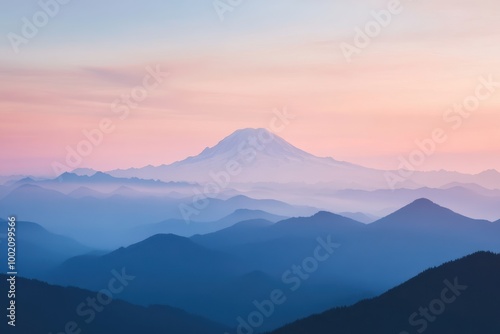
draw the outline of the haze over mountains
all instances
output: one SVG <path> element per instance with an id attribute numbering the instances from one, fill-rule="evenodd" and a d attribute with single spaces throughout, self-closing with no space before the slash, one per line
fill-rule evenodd
<path id="1" fill-rule="evenodd" d="M 372 0 L 298 1 L 186 0 L 102 1 L 36 0 L 2 2 L 0 60 L 0 254 L 0 334 L 500 334 L 500 46 L 500 1 L 378 1 Z"/>
<path id="2" fill-rule="evenodd" d="M 101 248 L 114 247 L 123 245 L 122 234 L 127 234 L 127 231 L 136 227 L 175 219 L 183 224 L 176 224 L 185 232 L 181 234 L 190 235 L 210 230 L 207 225 L 199 225 L 195 222 L 215 222 L 233 213 L 238 209 L 261 210 L 273 215 L 284 216 L 306 215 L 313 214 L 317 209 L 304 206 L 293 206 L 283 202 L 272 200 L 257 200 L 240 195 L 224 199 L 211 199 L 209 205 L 197 214 L 192 216 L 190 221 L 185 221 L 180 208 L 181 204 L 192 205 L 193 197 L 189 196 L 185 198 L 172 197 L 168 195 L 152 195 L 148 193 L 137 192 L 135 197 L 124 194 L 115 194 L 106 197 L 98 196 L 92 196 L 90 192 L 86 196 L 80 197 L 44 188 L 36 184 L 24 184 L 14 189 L 0 200 L 0 214 L 6 216 L 16 212 L 23 212 L 19 219 L 38 222 L 45 227 L 72 237 L 86 244 Z"/>
<path id="3" fill-rule="evenodd" d="M 265 129 L 242 129 L 236 131 L 212 147 L 205 149 L 198 155 L 167 165 L 109 171 L 108 174 L 120 177 L 130 177 L 199 183 L 198 192 L 220 198 L 229 195 L 244 194 L 251 197 L 264 199 L 271 198 L 298 205 L 306 205 L 335 212 L 358 212 L 380 217 L 413 200 L 424 197 L 443 203 L 454 210 L 470 216 L 492 220 L 500 216 L 500 193 L 493 189 L 500 188 L 500 173 L 494 170 L 490 170 L 474 175 L 446 171 L 416 172 L 399 183 L 393 185 L 387 178 L 387 172 L 400 178 L 400 171 L 386 171 L 363 167 L 329 158 L 317 157 L 295 147 L 277 135 Z"/>
<path id="4" fill-rule="evenodd" d="M 262 210 L 281 216 L 309 215 L 321 210 L 344 213 L 348 216 L 368 222 L 386 215 L 411 201 L 424 197 L 440 203 L 463 215 L 490 220 L 497 220 L 500 215 L 500 192 L 494 188 L 500 188 L 500 174 L 495 171 L 486 171 L 477 175 L 469 175 L 452 172 L 416 172 L 396 189 L 392 190 L 386 180 L 383 171 L 366 168 L 328 158 L 320 158 L 303 151 L 264 129 L 243 129 L 235 132 L 213 147 L 205 149 L 201 154 L 173 164 L 104 173 L 89 169 L 80 169 L 50 179 L 30 178 L 14 178 L 0 186 L 0 214 L 6 215 L 15 212 L 25 212 L 22 219 L 40 222 L 46 227 L 65 228 L 67 220 L 74 220 L 80 231 L 73 234 L 89 235 L 81 229 L 99 227 L 103 230 L 112 229 L 117 222 L 128 228 L 146 223 L 153 224 L 172 219 L 186 219 L 179 207 L 183 203 L 197 213 L 189 217 L 189 221 L 216 221 L 238 209 Z M 253 199 L 278 200 L 290 205 L 287 210 L 270 208 L 266 205 L 251 205 L 243 203 L 234 206 L 221 202 L 240 195 Z M 202 210 L 195 209 L 194 204 L 204 206 L 203 199 L 208 197 L 210 204 Z"/>
<path id="5" fill-rule="evenodd" d="M 254 331 L 270 331 L 310 315 L 375 297 L 401 284 L 429 268 L 481 251 L 500 252 L 500 191 L 496 185 L 498 173 L 494 171 L 471 175 L 443 171 L 419 173 L 396 189 L 389 189 L 382 171 L 312 155 L 261 129 L 246 129 L 237 131 L 213 147 L 205 149 L 201 154 L 170 165 L 108 172 L 80 169 L 51 178 L 15 177 L 0 185 L 0 216 L 17 215 L 20 276 L 45 281 L 54 285 L 98 291 L 108 284 L 110 273 L 121 268 L 137 278 L 120 296 L 125 302 L 104 316 L 107 320 L 92 327 L 97 331 L 118 320 L 114 312 L 150 317 L 156 331 L 163 328 L 157 317 L 165 317 L 181 331 L 203 325 L 216 329 L 236 329 L 264 304 L 276 290 L 281 291 L 287 302 L 279 305 Z M 72 301 L 82 293 L 60 287 L 50 287 L 34 281 L 23 281 L 29 289 L 53 291 L 60 297 Z M 1 249 L 7 253 L 5 236 L 0 233 Z M 334 316 L 337 328 L 351 328 Z M 180 314 L 181 322 L 172 321 L 172 314 Z M 476 256 L 474 262 L 482 263 L 484 256 Z"/>

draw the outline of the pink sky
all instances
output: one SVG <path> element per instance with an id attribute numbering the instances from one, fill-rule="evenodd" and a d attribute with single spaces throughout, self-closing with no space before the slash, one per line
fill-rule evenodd
<path id="1" fill-rule="evenodd" d="M 210 7 L 192 14 L 188 9 L 178 20 L 152 22 L 154 29 L 134 21 L 141 34 L 125 36 L 111 29 L 91 40 L 78 26 L 68 26 L 74 8 L 68 9 L 67 16 L 56 20 L 18 56 L 4 45 L 0 58 L 1 174 L 21 174 L 51 175 L 53 161 L 64 162 L 67 146 L 74 147 L 85 138 L 81 131 L 96 128 L 103 118 L 110 118 L 116 126 L 79 166 L 104 170 L 170 163 L 198 153 L 207 146 L 212 146 L 236 129 L 250 127 L 267 127 L 273 116 L 273 109 L 285 107 L 297 117 L 280 135 L 291 143 L 315 155 L 328 156 L 375 168 L 394 169 L 398 167 L 398 156 L 408 154 L 417 147 L 414 141 L 428 138 L 434 128 L 443 127 L 448 138 L 420 169 L 442 169 L 476 172 L 491 168 L 500 169 L 500 86 L 456 130 L 442 120 L 446 109 L 474 94 L 480 78 L 491 76 L 500 82 L 500 23 L 497 17 L 500 3 L 489 1 L 474 4 L 470 1 L 407 4 L 404 11 L 350 63 L 346 62 L 339 48 L 341 42 L 352 42 L 355 27 L 368 22 L 371 9 L 382 10 L 387 2 L 367 0 L 354 8 L 345 2 L 345 13 L 338 13 L 338 6 L 319 1 L 316 7 L 299 0 L 282 9 L 280 0 L 272 8 L 258 1 L 231 12 L 232 17 L 221 23 Z M 132 111 L 127 119 L 121 121 L 110 107 L 113 101 L 142 83 L 148 65 L 170 71 L 169 77 Z M 273 20 L 261 17 L 263 11 L 282 15 Z M 175 34 L 169 29 L 184 27 Z M 251 26 L 260 18 L 263 22 Z M 66 33 L 56 32 L 66 27 Z"/>

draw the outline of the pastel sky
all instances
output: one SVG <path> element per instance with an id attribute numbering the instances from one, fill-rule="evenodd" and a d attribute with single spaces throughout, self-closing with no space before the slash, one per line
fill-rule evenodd
<path id="1" fill-rule="evenodd" d="M 356 27 L 362 28 L 373 19 L 370 12 L 386 9 L 390 1 L 368 0 L 247 0 L 226 13 L 222 22 L 211 0 L 99 0 L 73 1 L 59 7 L 59 12 L 15 53 L 8 37 L 11 32 L 21 35 L 24 16 L 31 20 L 41 8 L 36 0 L 4 2 L 0 14 L 0 174 L 52 175 L 52 162 L 65 162 L 67 146 L 74 148 L 85 138 L 82 131 L 97 128 L 102 119 L 111 118 L 115 127 L 79 166 L 104 170 L 170 163 L 198 153 L 239 128 L 269 126 L 274 109 L 286 108 L 297 117 L 279 135 L 300 148 L 319 156 L 327 156 L 376 168 L 397 169 L 399 155 L 406 156 L 416 148 L 415 140 L 429 138 L 434 128 L 443 128 L 448 138 L 419 169 L 425 170 L 444 169 L 475 173 L 490 168 L 500 169 L 500 85 L 455 129 L 442 118 L 448 108 L 474 94 L 482 76 L 500 81 L 500 2 L 496 0 L 401 1 L 402 13 L 392 16 L 392 22 L 348 63 L 341 52 L 340 43 L 353 43 Z M 169 76 L 122 121 L 111 109 L 112 102 L 142 83 L 148 66 L 170 72 Z"/>

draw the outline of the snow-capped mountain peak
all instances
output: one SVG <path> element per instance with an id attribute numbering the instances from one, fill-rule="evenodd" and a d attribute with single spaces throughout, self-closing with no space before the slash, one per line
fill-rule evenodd
<path id="1" fill-rule="evenodd" d="M 177 163 L 194 163 L 214 159 L 234 159 L 238 160 L 246 157 L 248 161 L 252 155 L 272 157 L 273 159 L 293 161 L 302 161 L 316 157 L 308 153 L 293 146 L 277 135 L 264 128 L 248 128 L 238 130 L 223 139 L 216 145 L 212 147 L 208 147 L 196 156 L 188 158 Z"/>

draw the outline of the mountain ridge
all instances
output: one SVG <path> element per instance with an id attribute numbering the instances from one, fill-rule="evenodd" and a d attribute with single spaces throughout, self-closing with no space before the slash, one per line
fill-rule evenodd
<path id="1" fill-rule="evenodd" d="M 341 334 L 384 333 L 409 333 L 401 331 L 412 327 L 420 327 L 418 331 L 433 334 L 448 333 L 467 334 L 474 332 L 488 334 L 498 333 L 500 329 L 500 317 L 496 314 L 499 310 L 500 287 L 497 283 L 500 279 L 500 255 L 489 252 L 478 252 L 459 259 L 445 263 L 435 268 L 428 269 L 377 297 L 361 301 L 351 306 L 332 309 L 297 321 L 270 333 L 271 334 L 324 334 L 337 333 Z M 416 312 L 444 295 L 444 291 L 454 297 L 452 302 L 442 302 L 444 310 L 439 314 L 431 312 L 434 308 L 430 307 L 432 321 L 416 320 L 425 318 Z M 408 321 L 413 316 L 414 322 Z"/>
<path id="2" fill-rule="evenodd" d="M 103 307 L 101 312 L 94 312 L 93 321 L 88 321 L 86 316 L 91 309 L 88 303 L 84 309 L 85 313 L 74 311 L 85 301 L 98 294 L 97 292 L 73 287 L 65 287 L 49 284 L 36 280 L 17 277 L 16 284 L 18 288 L 16 294 L 16 313 L 17 318 L 15 330 L 7 329 L 7 321 L 1 321 L 0 328 L 3 333 L 24 333 L 37 334 L 57 332 L 68 329 L 68 323 L 75 324 L 76 328 L 73 334 L 79 331 L 97 334 L 107 334 L 112 333 L 135 334 L 140 332 L 181 334 L 190 333 L 218 334 L 230 331 L 228 327 L 189 313 L 177 308 L 161 305 L 140 306 L 121 300 L 119 293 L 114 295 L 111 303 L 104 305 L 98 302 L 97 307 Z M 7 282 L 8 276 L 0 274 L 0 286 L 3 291 L 8 291 Z M 40 306 L 40 300 L 44 300 L 43 307 Z M 125 292 L 127 287 L 122 288 Z"/>

